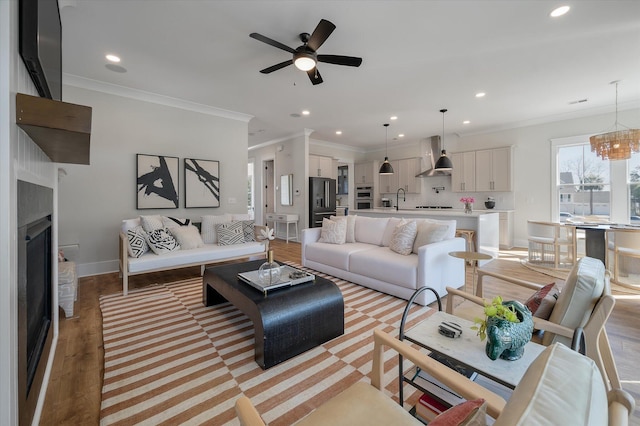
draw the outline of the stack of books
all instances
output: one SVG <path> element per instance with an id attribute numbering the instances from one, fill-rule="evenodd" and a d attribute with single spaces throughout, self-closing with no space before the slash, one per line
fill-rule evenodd
<path id="1" fill-rule="evenodd" d="M 416 416 L 423 421 L 427 423 L 433 420 L 437 415 L 451 407 L 460 404 L 466 400 L 464 398 L 423 370 L 417 368 L 415 373 L 412 379 L 414 383 L 426 391 L 421 397 L 416 405 Z M 471 380 L 475 380 L 478 375 L 476 371 L 470 370 L 451 359 L 435 352 L 431 352 L 429 356 L 435 359 L 467 377 Z"/>

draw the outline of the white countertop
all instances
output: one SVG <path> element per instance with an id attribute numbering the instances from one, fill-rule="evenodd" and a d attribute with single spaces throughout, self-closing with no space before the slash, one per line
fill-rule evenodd
<path id="1" fill-rule="evenodd" d="M 400 209 L 396 211 L 395 208 L 376 208 L 372 209 L 365 209 L 357 210 L 351 209 L 349 214 L 377 214 L 389 216 L 415 216 L 419 217 L 434 216 L 453 217 L 451 216 L 466 217 L 476 217 L 487 214 L 498 213 L 498 210 L 473 210 L 472 213 L 465 213 L 463 209 Z"/>

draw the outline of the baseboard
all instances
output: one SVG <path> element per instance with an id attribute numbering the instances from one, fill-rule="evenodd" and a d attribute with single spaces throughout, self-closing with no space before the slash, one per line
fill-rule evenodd
<path id="1" fill-rule="evenodd" d="M 81 277 L 117 272 L 119 271 L 119 260 L 114 260 L 110 261 L 97 262 L 89 263 L 77 264 L 78 272 L 78 276 Z"/>

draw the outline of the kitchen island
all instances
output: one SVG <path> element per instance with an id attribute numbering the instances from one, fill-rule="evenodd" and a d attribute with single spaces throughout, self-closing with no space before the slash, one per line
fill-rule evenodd
<path id="1" fill-rule="evenodd" d="M 476 246 L 478 251 L 489 255 L 493 258 L 498 258 L 499 242 L 499 213 L 485 210 L 477 210 L 470 213 L 465 213 L 463 209 L 405 209 L 395 210 L 395 208 L 377 208 L 371 209 L 350 210 L 349 215 L 358 215 L 368 217 L 400 217 L 408 220 L 422 218 L 441 220 L 456 220 L 457 229 L 469 229 L 475 231 Z M 481 265 L 489 261 L 480 261 L 479 264 Z"/>

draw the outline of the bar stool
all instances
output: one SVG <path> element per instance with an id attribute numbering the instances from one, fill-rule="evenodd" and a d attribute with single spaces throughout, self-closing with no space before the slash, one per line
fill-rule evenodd
<path id="1" fill-rule="evenodd" d="M 474 230 L 466 229 L 456 229 L 456 231 L 455 236 L 465 238 L 467 242 L 467 251 L 471 251 L 472 252 L 476 251 L 475 246 L 474 237 L 475 239 L 475 232 Z"/>

